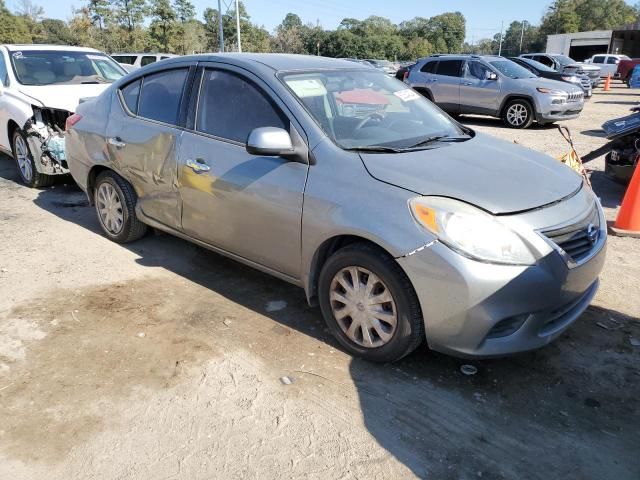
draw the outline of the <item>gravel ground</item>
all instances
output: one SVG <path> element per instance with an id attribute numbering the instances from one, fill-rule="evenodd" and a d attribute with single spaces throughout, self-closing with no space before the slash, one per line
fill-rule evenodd
<path id="1" fill-rule="evenodd" d="M 318 309 L 306 306 L 303 291 L 168 235 L 150 235 L 131 245 L 119 246 L 101 237 L 95 215 L 78 189 L 61 181 L 47 190 L 32 190 L 19 185 L 13 161 L 0 157 L 0 479 L 209 479 L 260 478 L 361 479 L 433 478 L 442 479 L 640 479 L 639 433 L 640 333 L 640 240 L 611 237 L 601 288 L 592 306 L 560 340 L 542 350 L 509 358 L 473 362 L 479 373 L 464 377 L 458 368 L 465 362 L 421 349 L 399 363 L 380 367 L 344 355 L 326 331 Z M 610 93 L 597 92 L 579 119 L 568 122 L 579 154 L 584 155 L 606 143 L 597 129 L 603 121 L 625 114 L 640 95 L 616 83 Z M 497 119 L 463 117 L 463 121 L 479 130 L 558 157 L 568 147 L 554 127 L 535 127 L 525 131 L 506 130 Z M 588 164 L 594 186 L 612 220 L 624 189 L 604 176 L 602 157 Z"/>

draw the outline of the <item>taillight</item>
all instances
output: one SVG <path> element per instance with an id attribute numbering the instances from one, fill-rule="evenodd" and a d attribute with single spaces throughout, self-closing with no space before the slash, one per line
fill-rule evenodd
<path id="1" fill-rule="evenodd" d="M 67 118 L 65 124 L 65 131 L 67 131 L 74 126 L 77 122 L 81 120 L 82 116 L 78 114 L 73 114 Z"/>

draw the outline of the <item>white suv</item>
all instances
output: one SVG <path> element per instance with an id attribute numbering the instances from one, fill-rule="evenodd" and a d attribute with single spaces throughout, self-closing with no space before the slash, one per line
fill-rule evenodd
<path id="1" fill-rule="evenodd" d="M 609 54 L 597 54 L 586 60 L 584 63 L 594 64 L 600 67 L 600 77 L 606 77 L 610 74 L 612 78 L 618 78 L 617 68 L 620 60 L 630 60 L 630 57 L 625 55 Z"/>
<path id="2" fill-rule="evenodd" d="M 66 161 L 64 132 L 67 119 L 71 116 L 82 99 L 99 95 L 108 85 L 126 74 L 122 67 L 105 54 L 94 49 L 53 45 L 0 45 L 0 151 L 12 156 L 16 161 L 21 178 L 26 185 L 33 187 L 50 186 L 55 175 L 68 173 Z"/>
<path id="3" fill-rule="evenodd" d="M 124 67 L 128 72 L 162 60 L 176 57 L 179 55 L 160 53 L 114 53 L 110 56 Z"/>

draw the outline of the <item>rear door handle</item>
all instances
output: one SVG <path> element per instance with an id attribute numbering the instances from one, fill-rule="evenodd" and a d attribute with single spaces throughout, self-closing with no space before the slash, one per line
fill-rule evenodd
<path id="1" fill-rule="evenodd" d="M 127 144 L 121 140 L 120 137 L 111 137 L 106 141 L 110 144 L 118 149 L 124 148 Z"/>
<path id="2" fill-rule="evenodd" d="M 474 84 L 471 82 L 464 82 L 463 85 L 468 86 L 470 86 Z"/>
<path id="3" fill-rule="evenodd" d="M 187 160 L 186 165 L 191 168 L 194 172 L 199 173 L 210 171 L 210 167 L 207 165 L 203 159 L 198 158 L 195 160 L 190 160 L 192 159 Z"/>

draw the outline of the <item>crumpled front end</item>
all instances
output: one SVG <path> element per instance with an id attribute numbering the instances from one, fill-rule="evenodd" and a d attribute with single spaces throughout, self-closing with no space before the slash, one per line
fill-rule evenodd
<path id="1" fill-rule="evenodd" d="M 23 125 L 22 129 L 26 134 L 29 145 L 37 170 L 41 173 L 49 175 L 67 174 L 69 171 L 66 159 L 65 146 L 65 134 L 64 130 L 66 120 L 72 113 L 65 110 L 33 106 L 34 115 Z"/>

